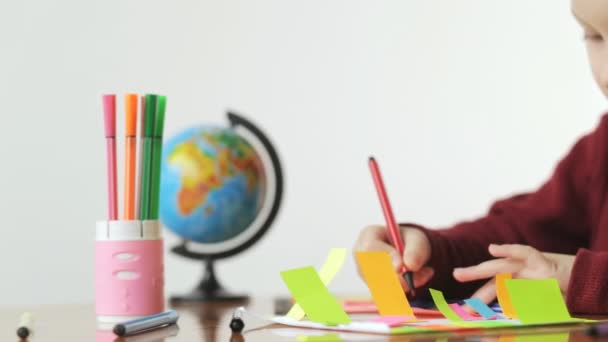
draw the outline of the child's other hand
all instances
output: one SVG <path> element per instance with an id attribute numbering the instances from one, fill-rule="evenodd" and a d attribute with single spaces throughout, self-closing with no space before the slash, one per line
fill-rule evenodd
<path id="1" fill-rule="evenodd" d="M 404 255 L 400 255 L 390 243 L 386 227 L 376 225 L 367 227 L 362 230 L 356 243 L 354 250 L 355 252 L 370 251 L 385 251 L 389 253 L 396 271 L 400 271 L 403 265 L 409 270 L 414 272 L 414 286 L 419 287 L 427 283 L 432 277 L 434 273 L 432 268 L 425 266 L 429 260 L 431 255 L 431 251 L 430 244 L 425 234 L 418 229 L 412 228 L 400 227 L 402 236 L 406 242 L 406 246 Z M 405 291 L 410 291 L 401 277 L 399 278 Z"/>
<path id="2" fill-rule="evenodd" d="M 491 280 L 475 292 L 473 296 L 479 298 L 488 303 L 494 300 L 496 296 L 495 275 L 499 273 L 511 273 L 514 278 L 528 278 L 532 279 L 553 278 L 557 278 L 561 289 L 565 293 L 567 289 L 575 256 L 571 255 L 547 253 L 543 253 L 529 246 L 512 244 L 513 245 L 492 245 L 488 246 L 490 254 L 498 258 L 483 262 L 477 265 L 464 268 L 455 268 L 453 274 L 456 280 L 463 282 L 492 278 Z"/>

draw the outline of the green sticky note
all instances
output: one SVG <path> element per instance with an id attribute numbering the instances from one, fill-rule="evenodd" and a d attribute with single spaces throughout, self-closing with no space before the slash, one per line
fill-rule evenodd
<path id="1" fill-rule="evenodd" d="M 580 321 L 571 317 L 568 311 L 558 284 L 556 279 L 551 278 L 549 279 L 510 279 L 506 280 L 505 284 L 518 319 L 524 324 L 538 324 Z"/>
<path id="2" fill-rule="evenodd" d="M 461 317 L 451 309 L 446 301 L 442 292 L 434 289 L 429 289 L 433 300 L 437 308 L 445 317 L 451 321 L 464 321 Z"/>
<path id="3" fill-rule="evenodd" d="M 347 252 L 346 248 L 332 248 L 329 253 L 324 263 L 319 271 L 319 275 L 323 283 L 328 286 L 331 281 L 341 268 L 346 258 Z M 286 315 L 286 316 L 297 320 L 301 320 L 305 317 L 305 313 L 298 303 L 295 303 Z"/>
<path id="4" fill-rule="evenodd" d="M 300 342 L 336 342 L 343 341 L 338 334 L 327 334 L 323 335 L 317 336 L 306 335 L 302 335 L 298 336 L 297 341 Z"/>
<path id="5" fill-rule="evenodd" d="M 302 308 L 311 321 L 317 322 L 329 325 L 346 324 L 350 323 L 351 319 L 342 308 L 337 299 L 330 293 L 328 289 L 323 283 L 318 273 L 312 266 L 300 268 L 281 272 L 281 276 L 286 284 L 295 300 Z"/>
<path id="6" fill-rule="evenodd" d="M 569 341 L 569 333 L 540 333 L 542 334 L 519 335 L 515 336 L 514 341 L 521 342 L 567 342 Z"/>
<path id="7" fill-rule="evenodd" d="M 516 327 L 521 325 L 516 323 L 508 321 L 492 320 L 486 320 L 484 321 L 473 321 L 453 322 L 452 324 L 456 326 L 463 327 L 480 328 L 484 328 L 488 329 L 493 328 Z"/>
<path id="8" fill-rule="evenodd" d="M 393 335 L 412 334 L 425 333 L 436 332 L 439 330 L 428 328 L 426 328 L 422 326 L 418 327 L 414 326 L 403 326 L 399 327 L 390 329 L 390 334 Z"/>

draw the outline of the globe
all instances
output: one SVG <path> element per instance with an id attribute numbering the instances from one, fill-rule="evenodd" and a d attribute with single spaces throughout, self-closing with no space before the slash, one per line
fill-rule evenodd
<path id="1" fill-rule="evenodd" d="M 260 156 L 248 141 L 229 128 L 200 126 L 186 129 L 165 142 L 163 151 L 160 216 L 164 225 L 184 239 L 202 243 L 215 243 L 229 240 L 244 232 L 254 220 L 262 206 L 266 189 L 266 179 Z"/>
<path id="2" fill-rule="evenodd" d="M 228 112 L 227 117 L 230 125 L 226 127 L 201 125 L 186 128 L 164 142 L 161 164 L 160 219 L 167 228 L 181 238 L 181 242 L 172 248 L 172 252 L 184 257 L 205 261 L 202 279 L 192 292 L 184 295 L 171 296 L 171 304 L 184 302 L 223 300 L 245 300 L 247 295 L 235 295 L 223 289 L 215 274 L 213 261 L 235 255 L 250 247 L 266 233 L 276 217 L 282 201 L 283 185 L 282 169 L 276 150 L 265 134 L 250 121 L 239 115 Z"/>

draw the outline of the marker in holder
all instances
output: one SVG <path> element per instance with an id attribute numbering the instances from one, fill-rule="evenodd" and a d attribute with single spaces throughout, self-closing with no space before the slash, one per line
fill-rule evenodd
<path id="1" fill-rule="evenodd" d="M 98 222 L 96 227 L 95 276 L 96 298 L 96 312 L 98 323 L 116 323 L 144 316 L 160 313 L 164 311 L 164 286 L 163 243 L 160 224 L 158 220 L 140 221 L 104 221 Z"/>

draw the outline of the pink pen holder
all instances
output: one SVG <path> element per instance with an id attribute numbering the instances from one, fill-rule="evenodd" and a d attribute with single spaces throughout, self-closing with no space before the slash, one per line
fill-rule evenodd
<path id="1" fill-rule="evenodd" d="M 164 294 L 163 243 L 159 221 L 103 221 L 97 223 L 96 229 L 95 274 L 96 302 L 96 311 L 98 322 L 107 323 L 113 323 L 162 312 L 164 308 Z"/>

